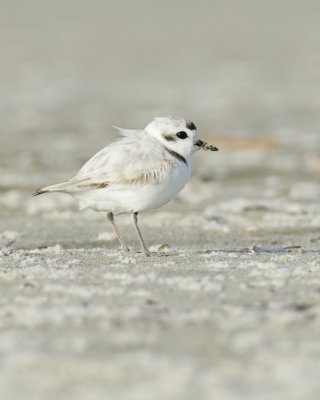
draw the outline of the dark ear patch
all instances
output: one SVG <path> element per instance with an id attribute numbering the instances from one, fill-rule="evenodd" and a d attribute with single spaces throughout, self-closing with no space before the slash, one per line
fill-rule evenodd
<path id="1" fill-rule="evenodd" d="M 190 121 L 189 120 L 186 124 L 187 129 L 192 130 L 196 130 L 196 127 L 194 123 Z"/>
<path id="2" fill-rule="evenodd" d="M 172 135 L 166 134 L 168 135 L 163 135 L 164 139 L 168 141 L 176 141 L 176 137 L 173 135 Z"/>

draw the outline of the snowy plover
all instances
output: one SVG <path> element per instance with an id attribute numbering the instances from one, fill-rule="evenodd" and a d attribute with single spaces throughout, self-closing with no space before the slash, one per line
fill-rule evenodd
<path id="1" fill-rule="evenodd" d="M 165 204 L 181 191 L 191 176 L 191 162 L 192 154 L 201 148 L 205 150 L 218 151 L 216 147 L 198 139 L 195 125 L 191 121 L 176 117 L 158 117 L 148 124 L 144 130 L 132 130 L 115 127 L 123 137 L 108 145 L 88 160 L 74 177 L 64 182 L 45 187 L 35 192 L 34 195 L 38 195 L 48 192 L 62 192 L 70 194 L 80 202 L 80 209 L 90 208 L 96 211 L 105 211 L 115 233 L 124 249 L 129 250 L 114 220 L 114 215 L 126 213 L 132 213 L 133 222 L 145 255 L 150 256 L 149 251 L 144 241 L 137 223 L 137 216 L 140 211 L 157 208 Z"/>

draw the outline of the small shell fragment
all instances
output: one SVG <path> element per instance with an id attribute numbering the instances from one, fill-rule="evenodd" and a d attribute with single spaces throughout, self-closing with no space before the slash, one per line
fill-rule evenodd
<path id="1" fill-rule="evenodd" d="M 201 140 L 198 140 L 197 145 L 201 148 L 206 151 L 210 150 L 211 151 L 217 151 L 219 150 L 216 146 L 209 144 L 208 143 Z"/>

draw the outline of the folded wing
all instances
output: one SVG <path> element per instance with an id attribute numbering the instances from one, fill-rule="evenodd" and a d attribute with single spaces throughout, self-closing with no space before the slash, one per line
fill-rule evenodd
<path id="1" fill-rule="evenodd" d="M 144 185 L 151 184 L 155 185 L 160 183 L 164 180 L 168 173 L 174 166 L 174 161 L 167 159 L 163 148 L 155 139 L 148 137 L 147 141 L 144 133 L 136 133 L 131 135 L 123 137 L 112 143 L 100 151 L 84 164 L 75 177 L 65 182 L 59 184 L 46 187 L 34 194 L 40 194 L 49 191 L 54 191 L 73 192 L 94 189 L 102 189 L 112 185 Z"/>

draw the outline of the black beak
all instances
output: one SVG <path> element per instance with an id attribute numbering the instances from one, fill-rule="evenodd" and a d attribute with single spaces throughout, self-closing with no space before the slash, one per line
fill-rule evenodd
<path id="1" fill-rule="evenodd" d="M 194 144 L 196 145 L 200 148 L 206 151 L 208 150 L 212 151 L 216 151 L 220 150 L 216 147 L 201 140 L 199 140 Z"/>

